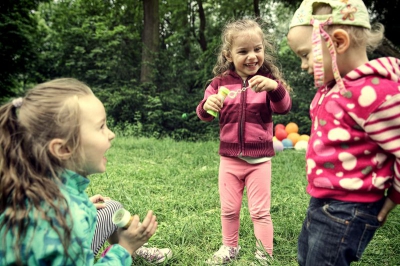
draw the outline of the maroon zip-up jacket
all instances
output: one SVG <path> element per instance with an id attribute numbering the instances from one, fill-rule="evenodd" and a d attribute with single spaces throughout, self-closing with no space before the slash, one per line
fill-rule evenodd
<path id="1" fill-rule="evenodd" d="M 219 114 L 220 140 L 219 154 L 223 156 L 238 157 L 239 155 L 257 158 L 262 157 L 271 157 L 275 155 L 272 142 L 273 134 L 273 127 L 272 114 L 285 114 L 290 111 L 292 103 L 288 92 L 280 81 L 275 79 L 270 73 L 261 73 L 260 71 L 255 75 L 261 75 L 273 79 L 278 82 L 278 86 L 274 91 L 257 93 L 248 87 L 248 80 L 253 76 L 249 76 L 245 82 L 235 71 L 229 71 L 222 77 L 215 77 L 205 90 L 204 97 L 197 107 L 196 112 L 199 118 L 204 121 L 211 121 L 215 118 L 203 110 L 203 106 L 209 96 L 213 94 L 217 94 L 219 87 L 223 86 L 227 88 L 231 91 L 224 101 L 222 109 Z"/>

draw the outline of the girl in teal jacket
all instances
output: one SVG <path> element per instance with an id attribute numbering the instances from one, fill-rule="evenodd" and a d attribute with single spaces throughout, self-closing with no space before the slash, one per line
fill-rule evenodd
<path id="1" fill-rule="evenodd" d="M 104 155 L 111 145 L 111 140 L 116 136 L 107 128 L 105 108 L 86 85 L 74 79 L 57 79 L 37 86 L 28 92 L 24 98 L 16 99 L 0 107 L 0 261 L 0 265 L 94 265 L 94 255 L 91 245 L 95 230 L 97 209 L 85 192 L 90 181 L 87 177 L 91 174 L 105 172 L 107 159 Z M 144 244 L 155 232 L 157 228 L 156 218 L 150 210 L 141 224 L 135 214 L 133 221 L 127 230 L 118 231 L 119 242 L 111 247 L 95 265 L 131 265 L 134 252 Z"/>

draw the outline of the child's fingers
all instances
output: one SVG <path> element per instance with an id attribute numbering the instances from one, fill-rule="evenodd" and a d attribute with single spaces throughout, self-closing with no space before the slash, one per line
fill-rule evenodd
<path id="1" fill-rule="evenodd" d="M 146 235 L 150 235 L 151 236 L 155 231 L 157 227 L 156 217 L 151 210 L 150 210 L 143 221 L 141 225 L 141 232 Z"/>
<path id="2" fill-rule="evenodd" d="M 221 102 L 219 98 L 212 97 L 210 96 L 207 100 L 205 104 L 204 105 L 204 109 L 207 110 L 220 111 L 222 103 Z"/>

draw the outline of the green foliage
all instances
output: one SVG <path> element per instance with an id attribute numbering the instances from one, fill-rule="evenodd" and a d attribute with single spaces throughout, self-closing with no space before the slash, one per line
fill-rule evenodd
<path id="1" fill-rule="evenodd" d="M 2 67 L 0 73 L 0 101 L 4 101 L 8 97 L 21 93 L 25 86 L 31 82 L 35 82 L 37 67 L 36 63 L 40 54 L 40 48 L 41 44 L 40 39 L 39 24 L 33 11 L 37 9 L 39 2 L 48 2 L 48 0 L 39 1 L 29 0 L 18 1 L 10 0 L 2 0 L 0 4 L 0 55 Z"/>
<path id="2" fill-rule="evenodd" d="M 265 27 L 278 46 L 278 62 L 285 77 L 293 89 L 292 95 L 293 105 L 291 112 L 283 116 L 274 116 L 274 123 L 283 123 L 294 122 L 299 125 L 301 133 L 308 133 L 310 128 L 308 109 L 314 93 L 312 77 L 300 70 L 300 62 L 287 46 L 285 38 L 290 17 L 297 4 L 286 1 L 251 1 L 235 0 L 183 1 L 177 0 L 159 1 L 160 29 L 160 48 L 153 66 L 154 79 L 152 83 L 140 84 L 143 21 L 143 1 L 129 0 L 104 1 L 100 0 L 18 1 L 5 0 L 1 2 L 0 31 L 0 55 L 4 68 L 0 71 L 1 101 L 7 100 L 14 95 L 21 94 L 35 83 L 61 77 L 74 77 L 87 83 L 104 102 L 113 127 L 124 129 L 129 134 L 159 138 L 170 137 L 176 140 L 187 140 L 214 139 L 218 138 L 218 120 L 208 123 L 201 122 L 197 117 L 195 111 L 197 105 L 203 97 L 204 90 L 209 80 L 213 77 L 212 70 L 216 62 L 222 26 L 228 21 L 244 17 L 254 17 L 254 4 L 259 3 L 259 8 L 262 19 L 269 23 Z M 384 19 L 392 18 L 387 14 L 383 15 L 378 12 L 375 18 Z M 383 7 L 375 1 L 365 1 L 377 8 Z M 204 19 L 199 14 L 202 6 L 204 13 Z M 186 118 L 182 119 L 182 114 L 186 114 Z"/>

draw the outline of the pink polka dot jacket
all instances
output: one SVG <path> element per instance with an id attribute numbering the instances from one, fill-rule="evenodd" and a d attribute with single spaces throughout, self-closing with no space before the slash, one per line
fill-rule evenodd
<path id="1" fill-rule="evenodd" d="M 374 60 L 367 63 L 350 72 L 343 78 L 345 89 L 339 90 L 338 86 L 324 86 L 318 89 L 310 107 L 310 114 L 312 121 L 312 129 L 306 156 L 308 186 L 306 191 L 312 196 L 318 198 L 331 198 L 344 201 L 359 202 L 373 202 L 382 198 L 387 190 L 389 198 L 399 205 L 400 201 L 400 63 L 399 59 L 387 57 Z"/>

